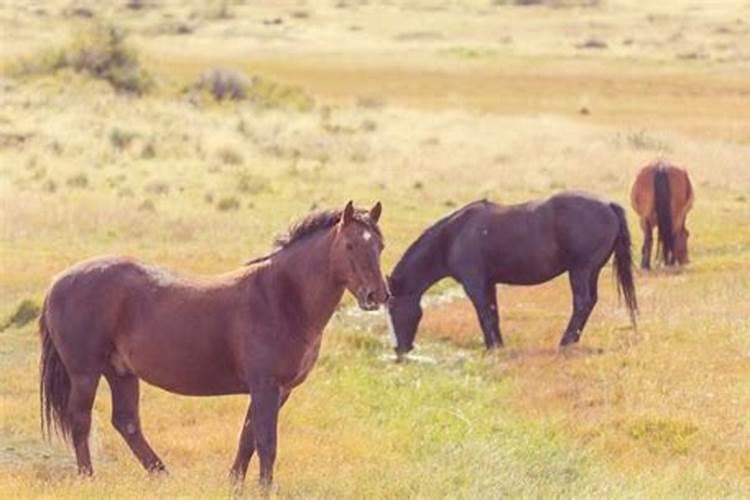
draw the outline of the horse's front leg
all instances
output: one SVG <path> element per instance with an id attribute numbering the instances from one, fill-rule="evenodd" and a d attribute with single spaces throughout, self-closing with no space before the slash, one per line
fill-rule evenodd
<path id="1" fill-rule="evenodd" d="M 500 332 L 495 284 L 490 283 L 485 279 L 475 279 L 473 280 L 466 280 L 462 282 L 465 291 L 474 305 L 479 322 L 482 329 L 486 348 L 490 349 L 503 346 L 503 341 Z"/>
<path id="2" fill-rule="evenodd" d="M 256 447 L 256 444 L 252 414 L 252 402 L 248 408 L 241 433 L 238 450 L 232 467 L 230 472 L 230 476 L 235 485 L 235 488 L 240 489 L 244 482 L 249 464 Z M 283 390 L 281 394 L 279 405 L 279 409 L 284 405 L 290 394 L 290 390 Z"/>
<path id="3" fill-rule="evenodd" d="M 251 399 L 250 411 L 252 415 L 252 430 L 255 440 L 255 444 L 260 460 L 260 475 L 259 482 L 262 487 L 267 488 L 272 484 L 273 470 L 277 448 L 277 427 L 279 410 L 285 398 L 282 389 L 272 378 L 265 377 L 251 383 Z"/>

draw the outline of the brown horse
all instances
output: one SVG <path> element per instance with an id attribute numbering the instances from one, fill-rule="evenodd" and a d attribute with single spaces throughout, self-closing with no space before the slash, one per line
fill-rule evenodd
<path id="1" fill-rule="evenodd" d="M 641 265 L 642 269 L 650 269 L 650 264 L 653 238 L 652 233 L 654 225 L 658 227 L 659 246 L 664 264 L 670 266 L 676 263 L 682 265 L 688 263 L 688 241 L 689 233 L 685 225 L 686 217 L 694 202 L 694 194 L 690 179 L 685 169 L 674 166 L 662 161 L 658 161 L 641 169 L 636 178 L 631 191 L 631 203 L 640 218 L 640 224 L 644 234 Z"/>
<path id="2" fill-rule="evenodd" d="M 356 297 L 362 310 L 374 310 L 389 298 L 378 260 L 384 242 L 377 224 L 382 209 L 379 202 L 369 212 L 354 209 L 350 201 L 343 210 L 314 213 L 292 226 L 287 236 L 278 240 L 276 252 L 250 262 L 248 266 L 223 275 L 199 279 L 175 276 L 161 269 L 123 258 L 99 258 L 76 264 L 55 279 L 46 297 L 39 322 L 42 342 L 40 395 L 42 406 L 42 426 L 48 437 L 53 423 L 67 441 L 72 438 L 80 474 L 92 474 L 88 442 L 92 407 L 101 375 L 108 381 L 112 396 L 112 422 L 147 471 L 162 471 L 166 468 L 143 436 L 139 418 L 139 379 L 174 393 L 197 396 L 247 394 L 251 397 L 231 475 L 241 485 L 255 448 L 260 456 L 260 483 L 270 485 L 276 452 L 278 412 L 296 386 L 304 381 L 318 357 L 322 332 L 347 288 Z"/>

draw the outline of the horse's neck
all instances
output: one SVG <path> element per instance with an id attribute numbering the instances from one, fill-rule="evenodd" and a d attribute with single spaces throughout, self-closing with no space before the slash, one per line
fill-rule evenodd
<path id="1" fill-rule="evenodd" d="M 320 333 L 331 318 L 344 293 L 345 285 L 336 279 L 333 273 L 330 255 L 333 238 L 332 229 L 309 237 L 309 241 L 294 243 L 292 247 L 278 253 L 273 259 L 271 272 L 278 273 L 274 278 L 292 288 L 292 296 L 297 303 L 295 307 L 301 307 L 301 318 L 304 318 L 306 333 Z M 289 300 L 289 297 L 279 297 L 280 300 Z"/>
<path id="2" fill-rule="evenodd" d="M 437 238 L 428 238 L 418 243 L 418 247 L 410 249 L 396 266 L 393 277 L 398 280 L 399 286 L 398 295 L 421 295 L 435 283 L 449 275 L 444 256 L 446 250 L 442 248 Z"/>

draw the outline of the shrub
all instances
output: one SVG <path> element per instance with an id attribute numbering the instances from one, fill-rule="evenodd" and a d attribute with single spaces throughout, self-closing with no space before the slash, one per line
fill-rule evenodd
<path id="1" fill-rule="evenodd" d="M 77 33 L 71 44 L 67 48 L 42 51 L 30 58 L 22 59 L 10 68 L 10 73 L 16 76 L 28 76 L 52 74 L 63 68 L 69 68 L 77 72 L 88 74 L 94 78 L 106 81 L 117 91 L 141 95 L 153 86 L 153 78 L 141 65 L 137 52 L 127 44 L 124 31 L 113 25 L 94 24 L 88 29 Z"/>
<path id="2" fill-rule="evenodd" d="M 170 190 L 170 185 L 163 181 L 153 181 L 145 186 L 145 192 L 156 195 L 167 195 Z"/>
<path id="3" fill-rule="evenodd" d="M 71 187 L 78 188 L 86 188 L 88 185 L 88 177 L 83 173 L 79 173 L 72 176 L 67 179 L 66 184 Z"/>
<path id="4" fill-rule="evenodd" d="M 153 212 L 157 209 L 156 208 L 153 202 L 149 199 L 145 199 L 138 207 L 139 212 L 140 211 L 144 211 Z"/>
<path id="5" fill-rule="evenodd" d="M 64 50 L 60 49 L 44 49 L 29 57 L 20 59 L 11 64 L 5 71 L 12 76 L 21 77 L 40 75 L 52 74 L 68 66 L 67 58 Z"/>
<path id="6" fill-rule="evenodd" d="M 141 159 L 152 159 L 156 156 L 157 152 L 156 151 L 156 147 L 153 140 L 148 141 L 143 147 L 141 151 Z"/>
<path id="7" fill-rule="evenodd" d="M 237 190 L 246 194 L 257 194 L 268 189 L 269 183 L 266 178 L 258 176 L 246 172 L 242 172 L 238 177 Z"/>
<path id="8" fill-rule="evenodd" d="M 371 119 L 366 119 L 361 122 L 360 126 L 360 130 L 364 131 L 365 132 L 374 132 L 377 128 L 377 122 Z"/>
<path id="9" fill-rule="evenodd" d="M 122 150 L 127 149 L 134 139 L 137 138 L 138 134 L 134 132 L 122 129 L 115 127 L 110 131 L 109 138 L 111 144 L 115 149 Z"/>
<path id="10" fill-rule="evenodd" d="M 82 32 L 74 41 L 68 53 L 69 65 L 78 72 L 85 72 L 96 78 L 108 81 L 117 90 L 141 95 L 153 85 L 153 79 L 141 66 L 137 52 L 126 43 L 125 33 L 120 29 L 112 25 L 108 26 L 95 25 L 90 30 Z"/>
<path id="11" fill-rule="evenodd" d="M 49 179 L 51 180 L 47 180 L 42 186 L 42 189 L 47 192 L 52 193 L 56 192 L 57 188 L 57 183 L 53 180 Z"/>
<path id="12" fill-rule="evenodd" d="M 249 97 L 251 101 L 259 107 L 269 109 L 282 109 L 303 112 L 311 111 L 315 105 L 314 99 L 307 94 L 301 87 L 288 85 L 279 83 L 259 77 L 254 77 L 252 91 Z"/>
<path id="13" fill-rule="evenodd" d="M 219 158 L 224 164 L 229 165 L 240 165 L 245 162 L 241 152 L 237 150 L 230 146 L 224 146 L 218 149 L 217 154 Z"/>
<path id="14" fill-rule="evenodd" d="M 249 77 L 240 71 L 223 69 L 212 69 L 203 73 L 193 87 L 198 90 L 209 94 L 217 101 L 233 100 L 231 101 L 248 100 L 261 109 L 281 109 L 304 112 L 314 109 L 315 101 L 300 87 L 283 84 L 257 76 Z"/>
<path id="15" fill-rule="evenodd" d="M 250 79 L 241 72 L 233 70 L 219 69 L 212 69 L 203 73 L 196 84 L 197 89 L 210 93 L 216 101 L 229 100 L 241 100 L 247 98 L 248 90 L 252 83 Z"/>
<path id="16" fill-rule="evenodd" d="M 231 211 L 239 209 L 240 203 L 238 199 L 234 197 L 225 197 L 218 201 L 217 206 L 218 211 Z"/>
<path id="17" fill-rule="evenodd" d="M 24 299 L 17 307 L 15 311 L 9 316 L 5 323 L 0 329 L 0 330 L 4 330 L 10 326 L 21 327 L 35 320 L 39 316 L 41 309 L 39 305 L 34 301 L 30 299 Z"/>
<path id="18" fill-rule="evenodd" d="M 658 138 L 651 135 L 644 130 L 632 133 L 626 135 L 626 141 L 631 148 L 638 150 L 643 150 L 667 152 L 671 152 L 671 147 L 665 142 Z"/>

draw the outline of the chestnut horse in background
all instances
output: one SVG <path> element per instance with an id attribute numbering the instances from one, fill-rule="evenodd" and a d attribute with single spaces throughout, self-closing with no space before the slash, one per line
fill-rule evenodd
<path id="1" fill-rule="evenodd" d="M 692 207 L 694 200 L 694 193 L 690 179 L 685 169 L 660 161 L 658 161 L 641 169 L 636 178 L 631 191 L 631 203 L 640 218 L 640 224 L 644 234 L 641 265 L 642 269 L 650 269 L 650 263 L 653 239 L 652 232 L 655 225 L 658 229 L 658 242 L 662 260 L 666 266 L 688 264 L 688 241 L 689 233 L 685 225 L 687 213 Z"/>
<path id="2" fill-rule="evenodd" d="M 139 379 L 171 392 L 194 396 L 249 394 L 251 399 L 242 428 L 238 450 L 231 473 L 238 485 L 242 483 L 255 448 L 260 456 L 260 483 L 267 487 L 271 482 L 277 444 L 277 415 L 294 387 L 303 382 L 317 359 L 323 330 L 347 289 L 356 296 L 361 308 L 372 311 L 389 298 L 378 260 L 384 244 L 377 223 L 381 213 L 380 202 L 368 212 L 354 209 L 350 201 L 344 210 L 313 213 L 293 226 L 286 237 L 277 240 L 277 249 L 270 255 L 252 261 L 245 267 L 219 276 L 200 278 L 183 277 L 127 258 L 97 258 L 74 265 L 55 279 L 45 299 L 39 323 L 42 343 L 40 395 L 42 406 L 42 427 L 49 437 L 51 423 L 74 445 L 79 474 L 93 474 L 88 444 L 92 409 L 100 377 L 105 376 L 112 393 L 112 423 L 147 471 L 162 471 L 166 468 L 145 439 L 139 420 Z"/>

